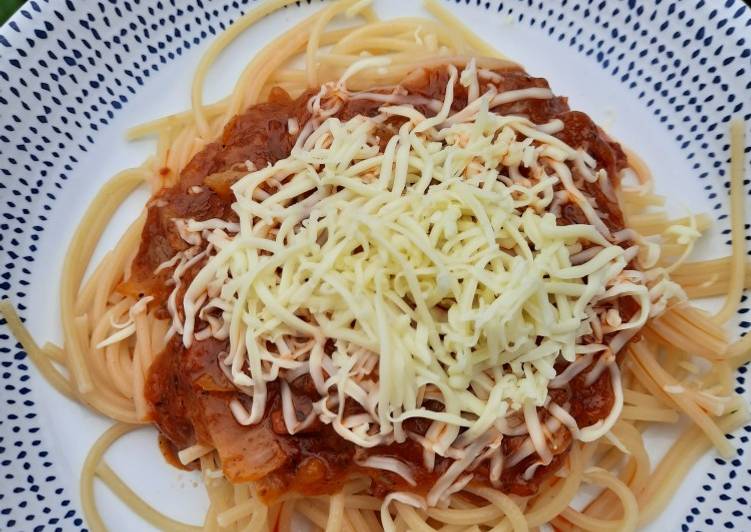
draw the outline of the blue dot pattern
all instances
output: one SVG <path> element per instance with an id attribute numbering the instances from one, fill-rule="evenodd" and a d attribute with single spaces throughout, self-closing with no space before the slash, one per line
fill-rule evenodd
<path id="1" fill-rule="evenodd" d="M 3 263 L 0 275 L 1 296 L 13 299 L 23 316 L 32 263 L 57 195 L 79 163 L 87 158 L 98 131 L 129 106 L 129 99 L 167 63 L 222 31 L 254 2 L 193 0 L 190 4 L 172 0 L 86 2 L 29 0 L 0 31 L 0 253 Z M 726 124 L 734 114 L 751 121 L 751 29 L 751 12 L 741 0 L 636 1 L 561 0 L 557 2 L 525 0 L 487 1 L 453 0 L 529 27 L 589 58 L 634 93 L 693 166 L 692 176 L 706 192 L 723 234 L 729 235 L 728 207 L 725 191 L 716 190 L 717 175 L 724 178 L 723 188 L 729 188 L 726 171 L 729 155 Z M 37 418 L 27 355 L 3 327 L 0 331 L 0 370 L 2 381 L 0 432 L 0 530 L 85 530 L 81 516 L 60 479 Z M 751 529 L 751 462 L 747 455 L 750 424 L 729 437 L 739 448 L 738 456 L 729 461 L 717 458 L 696 489 L 695 501 L 681 524 L 682 530 Z M 744 297 L 737 324 L 744 330 L 751 325 L 745 318 L 749 310 Z M 737 376 L 737 392 L 746 394 L 746 367 Z"/>

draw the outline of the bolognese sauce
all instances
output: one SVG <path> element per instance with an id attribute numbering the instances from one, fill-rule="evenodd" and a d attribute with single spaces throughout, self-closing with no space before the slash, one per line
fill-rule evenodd
<path id="1" fill-rule="evenodd" d="M 345 479 L 357 474 L 372 477 L 371 491 L 377 495 L 399 490 L 426 491 L 452 462 L 438 457 L 433 471 L 424 468 L 421 446 L 411 440 L 364 450 L 341 438 L 329 425 L 317 422 L 295 435 L 288 435 L 281 421 L 281 401 L 278 388 L 271 383 L 264 420 L 249 427 L 238 424 L 228 406 L 233 399 L 245 404 L 251 400 L 234 386 L 219 366 L 219 357 L 228 350 L 229 342 L 209 338 L 184 347 L 179 337 L 174 337 L 150 368 L 145 393 L 151 407 L 153 420 L 173 451 L 198 443 L 214 446 L 219 454 L 226 478 L 235 483 L 255 481 L 261 496 L 268 501 L 289 490 L 311 495 L 334 493 Z M 118 288 L 124 293 L 137 296 L 150 295 L 161 317 L 168 317 L 167 299 L 171 291 L 171 267 L 159 269 L 162 264 L 187 247 L 173 221 L 184 218 L 233 220 L 231 184 L 253 167 L 260 168 L 289 156 L 298 132 L 289 127 L 291 123 L 303 124 L 311 117 L 307 105 L 311 92 L 293 98 L 281 89 L 273 89 L 266 103 L 255 105 L 228 123 L 221 137 L 194 156 L 175 182 L 156 193 L 149 203 L 147 218 L 129 279 Z M 524 116 L 538 125 L 559 118 L 565 127 L 556 135 L 572 147 L 587 151 L 613 180 L 626 165 L 626 157 L 618 144 L 610 140 L 585 113 L 570 110 L 565 98 L 555 97 L 543 100 L 527 99 L 496 107 L 494 112 Z M 550 390 L 551 400 L 561 405 L 568 402 L 571 414 L 579 425 L 590 425 L 608 416 L 614 401 L 610 379 L 605 372 L 588 383 L 591 367 L 575 376 L 564 388 Z M 519 495 L 534 495 L 541 482 L 561 468 L 571 444 L 570 432 L 563 426 L 551 436 L 553 461 L 525 475 L 537 458 L 534 453 L 502 472 L 501 490 Z M 448 80 L 446 69 L 419 70 L 407 77 L 401 85 L 409 95 L 442 100 Z M 518 68 L 495 72 L 491 81 L 499 92 L 549 86 L 544 79 L 532 77 Z M 595 183 L 586 182 L 585 191 L 594 198 L 608 228 L 615 232 L 624 228 L 623 217 L 617 204 Z M 400 475 L 357 465 L 365 456 L 375 455 L 396 457 L 410 466 L 417 486 L 409 486 Z M 303 420 L 319 396 L 307 375 L 290 383 L 297 417 Z M 372 116 L 378 112 L 381 102 L 362 99 L 344 102 L 336 116 L 344 120 L 356 115 Z M 573 202 L 566 204 L 558 218 L 558 224 L 586 223 L 584 215 Z M 400 118 L 385 122 L 378 131 L 382 146 L 397 132 Z M 510 456 L 523 442 L 524 436 L 508 436 L 502 441 L 503 456 Z M 468 103 L 466 88 L 456 83 L 453 105 L 457 111 Z M 199 261 L 183 277 L 184 285 L 202 268 Z M 412 420 L 410 431 L 424 434 L 428 426 Z M 427 117 L 436 112 L 420 102 L 414 106 Z M 481 474 L 474 477 L 481 482 L 489 476 Z M 547 411 L 539 410 L 543 423 Z"/>

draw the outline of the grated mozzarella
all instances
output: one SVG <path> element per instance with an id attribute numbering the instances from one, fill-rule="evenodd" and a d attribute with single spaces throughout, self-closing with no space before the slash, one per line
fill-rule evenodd
<path id="1" fill-rule="evenodd" d="M 455 460 L 430 490 L 426 501 L 432 507 L 472 478 L 470 472 L 480 461 L 491 459 L 490 479 L 497 484 L 502 471 L 534 453 L 540 457 L 529 473 L 553 460 L 547 440 L 562 426 L 582 441 L 592 441 L 609 432 L 622 408 L 623 396 L 615 354 L 651 316 L 658 314 L 680 292 L 662 271 L 637 275 L 627 267 L 640 248 L 619 246 L 631 233 L 611 233 L 593 202 L 578 186 L 582 179 L 611 184 L 592 157 L 552 136 L 564 126 L 560 120 L 539 126 L 522 117 L 495 113 L 496 106 L 524 99 L 554 97 L 547 88 L 500 92 L 482 80 L 493 78 L 471 61 L 463 71 L 448 65 L 449 80 L 443 101 L 430 101 L 434 116 L 426 117 L 414 107 L 415 98 L 396 87 L 390 94 L 348 92 L 345 79 L 361 69 L 384 66 L 382 59 L 367 58 L 350 67 L 339 82 L 326 84 L 307 104 L 314 117 L 304 124 L 289 122 L 289 131 L 300 131 L 290 156 L 262 169 L 254 169 L 232 185 L 238 222 L 176 220 L 181 237 L 192 245 L 208 243 L 206 250 L 175 258 L 161 266 L 177 266 L 169 309 L 174 321 L 171 331 L 181 334 L 184 345 L 211 336 L 229 340 L 229 352 L 219 360 L 230 380 L 250 397 L 250 411 L 236 399 L 229 407 L 240 425 L 259 423 L 266 409 L 267 384 L 280 378 L 284 424 L 292 435 L 316 420 L 331 425 L 341 437 L 365 449 L 412 439 L 422 445 L 425 467 L 433 471 L 436 455 Z M 615 394 L 615 406 L 607 418 L 590 427 L 578 427 L 566 409 L 549 402 L 548 387 L 563 387 L 595 361 L 591 379 L 608 370 Z M 320 398 L 304 421 L 296 417 L 288 382 L 309 373 Z M 334 116 L 349 97 L 383 102 L 378 116 L 356 116 L 344 122 Z M 360 465 L 393 471 L 414 486 L 412 471 L 396 459 L 372 455 Z M 569 200 L 579 206 L 588 224 L 559 225 L 554 212 Z M 176 296 L 183 271 L 205 257 L 207 262 L 186 289 L 178 313 Z M 527 435 L 526 441 L 506 461 L 498 448 L 504 435 Z M 381 151 L 378 128 L 391 117 L 403 117 L 403 123 Z M 462 110 L 452 113 L 454 84 L 465 85 L 471 102 Z M 618 312 L 618 299 L 633 298 L 641 309 L 626 322 Z M 402 423 L 417 417 L 431 422 L 425 436 L 407 432 Z M 418 506 L 426 502 L 404 494 L 392 494 L 384 502 L 384 513 L 392 499 Z M 670 228 L 687 246 L 694 234 L 685 228 Z M 552 415 L 542 424 L 537 408 L 548 408 Z M 555 368 L 559 360 L 570 363 L 559 376 Z M 441 410 L 426 408 L 426 400 L 439 401 Z M 359 406 L 356 415 L 345 415 L 347 405 Z M 260 194 L 263 182 L 273 188 Z"/>
<path id="2" fill-rule="evenodd" d="M 361 466 L 371 468 L 380 469 L 392 472 L 403 478 L 409 485 L 413 486 L 417 485 L 412 472 L 408 465 L 401 461 L 395 458 L 384 456 L 371 456 L 364 460 L 356 460 L 356 463 Z"/>

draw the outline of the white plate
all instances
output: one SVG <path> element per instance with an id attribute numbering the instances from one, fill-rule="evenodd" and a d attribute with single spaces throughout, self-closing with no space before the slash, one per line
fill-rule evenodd
<path id="1" fill-rule="evenodd" d="M 248 8 L 248 1 L 180 2 L 79 2 L 52 0 L 30 1 L 0 31 L 0 250 L 2 254 L 0 290 L 17 304 L 37 340 L 60 340 L 57 282 L 66 245 L 84 209 L 102 183 L 119 169 L 139 164 L 154 148 L 151 142 L 125 143 L 123 133 L 129 126 L 189 107 L 188 86 L 195 67 L 210 38 Z M 751 119 L 751 11 L 739 0 L 662 2 L 656 7 L 642 2 L 575 0 L 557 2 L 524 0 L 486 1 L 446 2 L 465 23 L 507 55 L 525 65 L 530 73 L 547 78 L 556 94 L 569 96 L 571 107 L 588 113 L 615 137 L 641 155 L 655 173 L 658 190 L 667 194 L 674 208 L 709 212 L 719 221 L 698 252 L 705 257 L 727 254 L 727 121 L 732 113 Z M 83 529 L 77 477 L 88 448 L 110 422 L 57 395 L 40 377 L 4 327 L 0 331 L 1 396 L 0 425 L 0 530 Z M 699 461 L 663 515 L 648 530 L 751 530 L 751 461 L 745 452 L 750 425 L 731 436 L 740 448 L 738 458 L 727 464 L 710 453 Z M 172 517 L 199 524 L 208 506 L 198 477 L 166 466 L 158 450 L 154 430 L 145 428 L 117 443 L 107 460 L 129 485 Z M 245 62 L 266 42 L 320 5 L 287 8 L 267 18 L 237 40 L 211 70 L 206 92 L 207 102 L 226 93 Z M 149 529 L 100 485 L 96 492 L 106 522 L 119 531 Z M 146 194 L 130 199 L 104 238 L 110 245 L 143 205 Z M 418 2 L 380 0 L 376 5 L 386 17 L 420 12 Z M 670 440 L 664 431 L 648 438 L 650 453 L 659 457 Z M 745 302 L 735 322 L 747 328 Z M 742 373 L 736 389 L 748 397 Z"/>

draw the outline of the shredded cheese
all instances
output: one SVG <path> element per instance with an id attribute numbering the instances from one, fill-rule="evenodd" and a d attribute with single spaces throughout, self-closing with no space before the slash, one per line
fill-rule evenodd
<path id="1" fill-rule="evenodd" d="M 491 459 L 491 480 L 498 482 L 502 470 L 537 452 L 539 465 L 551 462 L 550 435 L 563 426 L 584 442 L 607 435 L 624 402 L 615 354 L 639 328 L 680 291 L 660 272 L 649 275 L 626 268 L 640 249 L 617 245 L 635 235 L 611 233 L 592 200 L 581 192 L 578 179 L 610 184 L 608 176 L 589 155 L 552 136 L 564 126 L 558 121 L 537 125 L 524 118 L 493 113 L 494 106 L 520 99 L 553 97 L 547 88 L 497 93 L 493 85 L 480 95 L 481 80 L 489 77 L 472 62 L 460 73 L 451 65 L 444 101 L 433 104 L 434 117 L 422 116 L 405 93 L 363 95 L 384 103 L 376 117 L 355 116 L 344 123 L 334 116 L 349 94 L 345 79 L 359 69 L 381 65 L 371 58 L 352 66 L 338 83 L 327 84 L 308 102 L 313 118 L 303 125 L 290 122 L 289 129 L 300 133 L 290 156 L 266 168 L 252 169 L 232 186 L 238 223 L 179 221 L 180 235 L 190 244 L 208 243 L 208 261 L 186 289 L 180 315 L 172 300 L 173 327 L 186 346 L 205 337 L 230 338 L 230 351 L 221 363 L 236 387 L 250 395 L 250 411 L 236 399 L 229 407 L 241 425 L 259 423 L 266 408 L 266 385 L 281 378 L 284 421 L 290 435 L 304 428 L 316 418 L 334 428 L 341 437 L 365 448 L 413 439 L 423 446 L 426 469 L 432 470 L 436 454 L 455 460 L 427 495 L 431 507 L 468 482 L 479 460 Z M 597 375 L 608 370 L 617 403 L 607 418 L 590 427 L 578 427 L 566 408 L 549 402 L 548 387 L 563 387 L 597 358 Z M 307 419 L 297 420 L 287 382 L 309 373 L 320 396 Z M 392 471 L 413 485 L 412 473 L 400 461 L 371 455 L 360 465 Z M 577 204 L 589 223 L 560 225 L 553 211 L 568 200 Z M 528 440 L 504 463 L 499 441 L 509 434 L 528 434 Z M 401 125 L 382 150 L 376 131 L 385 120 L 399 118 Z M 467 87 L 470 101 L 465 109 L 451 113 L 455 82 Z M 425 437 L 407 432 L 403 422 L 416 417 L 431 422 Z M 619 314 L 618 299 L 635 299 L 641 309 L 627 320 Z M 392 494 L 391 498 L 416 506 L 425 504 L 411 496 Z M 173 259 L 183 271 L 199 254 Z M 549 407 L 553 416 L 541 424 L 537 409 Z M 522 426 L 506 423 L 513 412 L 522 415 Z M 561 360 L 570 363 L 559 376 L 554 365 Z M 346 416 L 346 405 L 356 404 L 360 413 Z M 439 411 L 424 406 L 427 399 L 441 403 Z M 273 184 L 273 192 L 258 193 L 262 183 Z M 693 237 L 681 229 L 680 238 Z"/>

